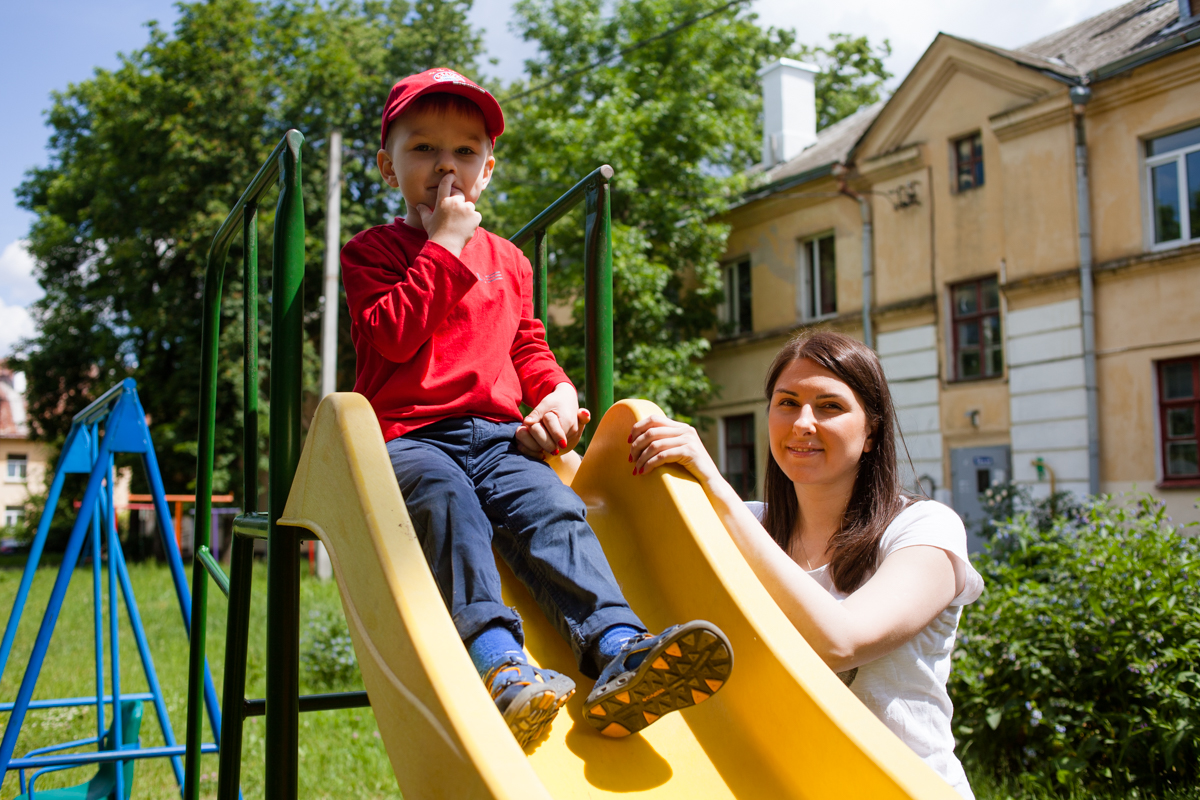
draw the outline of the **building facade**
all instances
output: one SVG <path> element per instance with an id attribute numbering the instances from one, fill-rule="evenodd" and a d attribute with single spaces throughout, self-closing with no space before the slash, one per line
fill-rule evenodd
<path id="1" fill-rule="evenodd" d="M 980 516 L 979 492 L 1010 479 L 1044 496 L 1052 487 L 1079 493 L 1145 491 L 1164 500 L 1176 521 L 1200 520 L 1195 503 L 1200 491 L 1200 64 L 1200 0 L 1136 0 L 1014 51 L 940 34 L 888 102 L 868 108 L 820 132 L 771 129 L 804 123 L 788 106 L 810 101 L 811 92 L 787 90 L 811 80 L 811 69 L 788 61 L 763 69 L 767 112 L 761 185 L 728 213 L 725 321 L 705 365 L 720 394 L 702 413 L 717 422 L 702 434 L 727 474 L 746 496 L 759 495 L 768 447 L 762 381 L 774 353 L 791 334 L 817 325 L 868 340 L 878 352 L 890 382 L 911 464 L 908 474 L 972 521 Z"/>
<path id="2" fill-rule="evenodd" d="M 23 375 L 15 374 L 0 362 L 0 471 L 0 504 L 4 509 L 3 527 L 8 530 L 19 529 L 24 525 L 29 498 L 45 491 L 47 449 L 44 444 L 30 440 L 26 416 Z"/>

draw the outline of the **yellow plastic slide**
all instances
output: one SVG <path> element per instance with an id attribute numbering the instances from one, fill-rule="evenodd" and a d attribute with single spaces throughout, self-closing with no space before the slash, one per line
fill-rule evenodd
<path id="1" fill-rule="evenodd" d="M 576 672 L 572 655 L 527 593 L 502 566 L 508 602 L 522 613 L 531 658 L 573 677 L 579 688 L 546 737 L 524 754 L 508 730 L 474 670 L 427 567 L 400 494 L 373 410 L 360 394 L 329 395 L 318 408 L 281 523 L 312 530 L 328 548 L 367 692 L 405 800 L 489 798 L 600 798 L 618 796 L 672 798 L 910 798 L 956 800 L 958 795 L 864 708 L 808 646 L 765 591 L 730 540 L 698 483 L 676 467 L 632 476 L 626 439 L 634 421 L 659 410 L 647 401 L 621 401 L 606 414 L 576 474 L 561 474 L 587 503 L 590 520 L 632 607 L 653 631 L 697 617 L 717 623 L 734 647 L 734 671 L 725 688 L 698 706 L 663 718 L 639 735 L 608 740 L 581 718 L 581 704 L 593 683 Z"/>

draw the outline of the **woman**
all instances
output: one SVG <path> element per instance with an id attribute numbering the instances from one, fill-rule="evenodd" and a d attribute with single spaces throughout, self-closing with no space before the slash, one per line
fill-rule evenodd
<path id="1" fill-rule="evenodd" d="M 966 798 L 974 798 L 961 765 L 953 753 L 952 704 L 945 690 L 960 609 L 980 596 L 984 582 L 968 561 L 964 526 L 954 511 L 936 502 L 907 497 L 902 492 L 896 462 L 894 409 L 883 371 L 873 351 L 847 336 L 825 331 L 791 340 L 776 357 L 766 379 L 770 452 L 765 475 L 765 503 L 744 503 L 720 473 L 691 426 L 656 416 L 636 423 L 629 441 L 637 475 L 672 462 L 686 467 L 702 484 L 731 536 L 765 587 L 806 640 L 872 712 Z"/>

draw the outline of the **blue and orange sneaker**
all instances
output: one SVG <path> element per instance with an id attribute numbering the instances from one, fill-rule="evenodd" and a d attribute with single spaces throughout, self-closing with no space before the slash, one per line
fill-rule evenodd
<path id="1" fill-rule="evenodd" d="M 657 636 L 642 635 L 628 640 L 614 659 L 605 667 L 583 706 L 585 719 L 603 734 L 612 737 L 623 737 L 643 729 L 665 714 L 695 705 L 706 700 L 724 685 L 732 671 L 733 657 L 731 645 L 721 630 L 710 622 L 698 620 L 669 628 Z M 636 668 L 628 668 L 627 664 L 635 654 L 643 658 Z"/>
<path id="2" fill-rule="evenodd" d="M 570 678 L 551 670 L 535 667 L 515 658 L 500 663 L 488 670 L 483 680 L 510 730 L 523 749 L 541 737 L 547 730 L 560 709 L 575 692 L 575 684 Z"/>

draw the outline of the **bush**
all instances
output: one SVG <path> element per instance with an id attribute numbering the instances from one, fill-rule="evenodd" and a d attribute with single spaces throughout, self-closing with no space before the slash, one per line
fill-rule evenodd
<path id="1" fill-rule="evenodd" d="M 960 754 L 973 770 L 999 775 L 1018 773 L 1026 784 L 1057 785 L 1062 793 L 1141 787 L 1155 792 L 1196 782 L 1200 742 L 1200 592 L 1195 573 L 1200 566 L 1200 541 L 1187 537 L 1165 517 L 1163 506 L 1147 496 L 1127 506 L 1107 498 L 1053 517 L 1030 513 L 1018 496 L 1016 517 L 995 525 L 987 551 L 974 562 L 988 584 L 982 599 L 965 610 L 949 688 L 955 703 L 955 729 Z"/>
<path id="2" fill-rule="evenodd" d="M 301 657 L 310 684 L 318 688 L 331 691 L 361 690 L 361 678 L 348 627 L 339 609 L 319 608 L 310 611 L 308 624 L 303 634 Z"/>

